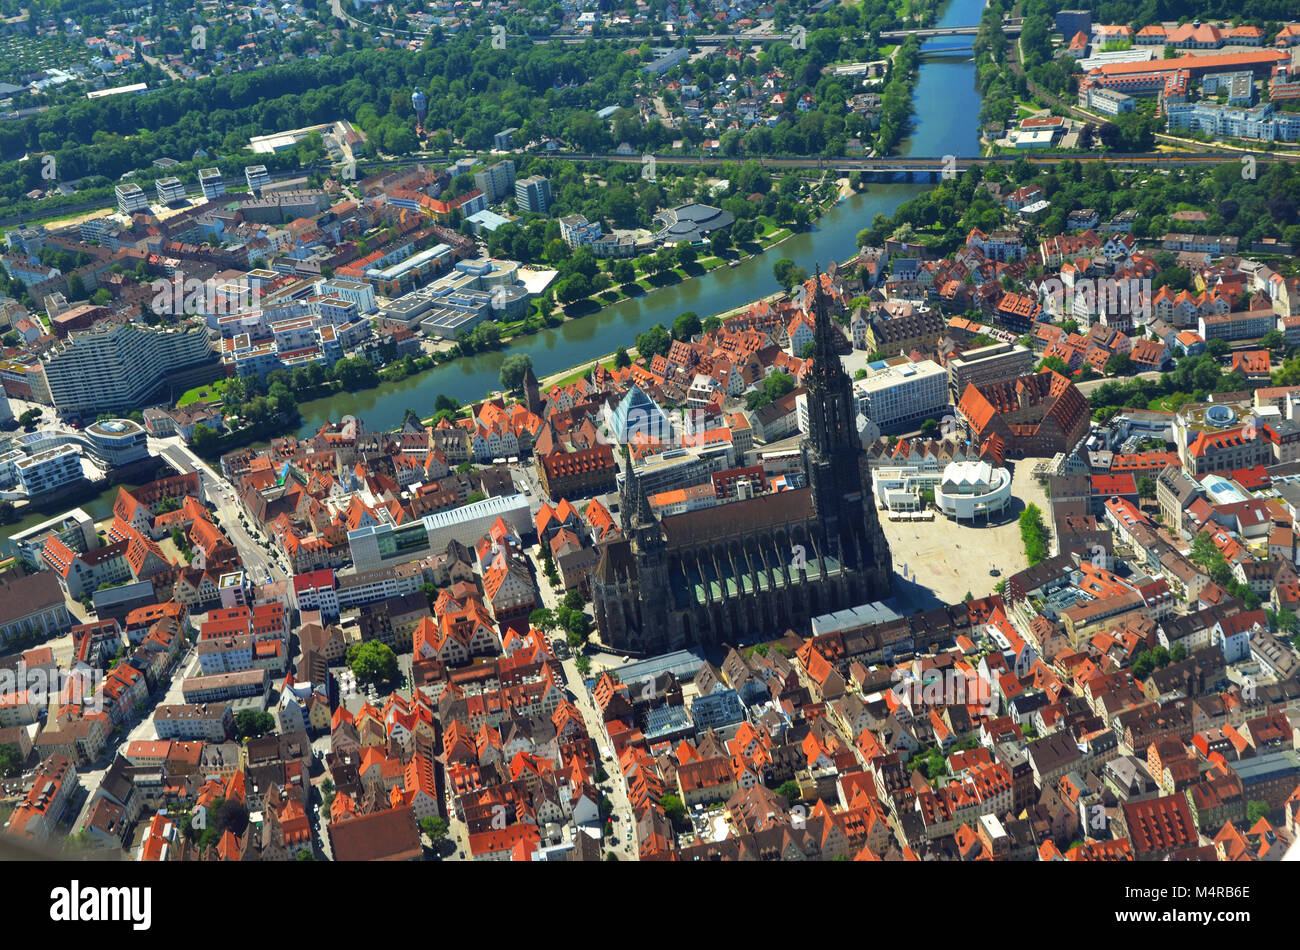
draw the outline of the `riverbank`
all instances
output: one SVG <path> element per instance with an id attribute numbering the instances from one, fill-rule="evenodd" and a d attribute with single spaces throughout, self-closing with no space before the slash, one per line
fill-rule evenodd
<path id="1" fill-rule="evenodd" d="M 595 315 L 607 308 L 632 299 L 643 299 L 658 292 L 705 276 L 724 267 L 735 268 L 782 244 L 801 232 L 778 223 L 770 217 L 760 216 L 756 219 L 762 224 L 763 231 L 752 241 L 730 247 L 719 253 L 709 253 L 688 264 L 653 273 L 638 267 L 634 281 L 594 294 L 586 300 L 565 306 L 557 304 L 548 317 L 560 316 L 566 321 Z M 809 228 L 815 227 L 818 220 L 844 199 L 844 190 L 838 187 L 840 180 L 835 180 L 832 194 L 816 198 L 814 215 Z M 823 189 L 827 183 L 824 172 L 820 179 L 808 184 L 811 190 Z M 609 276 L 609 263 L 600 271 Z M 512 337 L 503 334 L 502 341 L 507 343 Z M 591 305 L 597 300 L 601 303 L 593 309 Z M 630 287 L 637 288 L 635 293 L 627 292 Z"/>

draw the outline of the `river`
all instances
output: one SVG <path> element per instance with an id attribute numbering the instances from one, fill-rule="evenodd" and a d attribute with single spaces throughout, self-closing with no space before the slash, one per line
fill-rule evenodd
<path id="1" fill-rule="evenodd" d="M 880 212 L 890 216 L 899 205 L 929 189 L 929 183 L 871 183 L 866 190 L 835 205 L 809 232 L 801 233 L 733 268 L 720 268 L 694 279 L 615 304 L 598 312 L 519 340 L 502 349 L 456 360 L 397 383 L 302 403 L 300 437 L 313 435 L 323 423 L 349 413 L 361 417 L 372 430 L 398 427 L 408 407 L 425 417 L 432 415 L 435 398 L 441 393 L 467 403 L 499 389 L 498 372 L 503 359 L 518 352 L 530 355 L 538 378 L 605 356 L 655 324 L 670 325 L 684 311 L 694 311 L 702 317 L 731 310 L 780 289 L 771 270 L 775 260 L 787 256 L 811 272 L 815 264 L 850 258 L 856 249 L 856 237 Z M 902 156 L 977 156 L 980 98 L 974 83 L 974 65 L 969 51 L 950 54 L 927 54 L 922 59 L 913 96 L 913 130 L 897 149 Z M 951 0 L 939 22 L 940 27 L 978 24 L 985 0 Z M 81 505 L 96 518 L 110 512 L 116 488 Z M 922 49 L 950 49 L 959 42 L 951 37 L 927 40 Z M 6 531 L 19 531 L 51 516 L 33 514 Z"/>
<path id="2" fill-rule="evenodd" d="M 324 423 L 348 413 L 364 419 L 369 427 L 379 429 L 397 427 L 408 407 L 427 418 L 437 395 L 444 394 L 465 402 L 477 400 L 499 388 L 498 369 L 508 355 L 528 353 L 538 378 L 605 356 L 657 323 L 669 326 L 682 312 L 693 311 L 703 317 L 730 310 L 780 289 L 772 272 L 773 262 L 785 256 L 812 272 L 813 264 L 846 259 L 854 253 L 857 235 L 878 213 L 891 214 L 899 205 L 928 189 L 928 183 L 871 183 L 867 190 L 835 205 L 809 232 L 801 233 L 733 268 L 721 268 L 691 280 L 614 304 L 597 313 L 521 339 L 500 350 L 459 359 L 398 383 L 306 402 L 300 406 L 303 421 L 298 435 L 310 436 Z M 975 87 L 974 66 L 969 52 L 924 55 L 913 94 L 913 131 L 899 146 L 901 156 L 978 155 L 978 115 L 981 102 Z M 940 27 L 978 24 L 984 0 L 951 0 L 939 22 Z M 961 42 L 951 37 L 928 40 L 922 48 L 951 49 Z"/>

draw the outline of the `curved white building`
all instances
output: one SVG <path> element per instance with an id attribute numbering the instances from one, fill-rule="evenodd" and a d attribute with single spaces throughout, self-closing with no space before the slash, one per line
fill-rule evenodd
<path id="1" fill-rule="evenodd" d="M 992 516 L 1003 511 L 1011 501 L 1011 472 L 1005 468 L 995 468 L 985 461 L 964 461 L 948 464 L 935 490 L 935 505 L 945 515 L 960 521 Z"/>
<path id="2" fill-rule="evenodd" d="M 110 467 L 118 467 L 148 457 L 147 434 L 142 426 L 130 419 L 111 419 L 89 425 L 84 430 L 89 450 L 100 462 Z"/>

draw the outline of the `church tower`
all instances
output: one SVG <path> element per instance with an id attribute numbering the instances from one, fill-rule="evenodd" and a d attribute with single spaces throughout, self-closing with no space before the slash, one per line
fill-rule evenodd
<path id="1" fill-rule="evenodd" d="M 539 383 L 530 363 L 523 378 L 523 386 L 525 397 L 525 404 L 528 411 L 540 416 L 543 408 L 539 390 Z"/>
<path id="2" fill-rule="evenodd" d="M 667 648 L 667 607 L 671 600 L 668 572 L 668 554 L 662 528 L 651 507 L 647 495 L 641 488 L 628 448 L 623 445 L 624 480 L 621 495 L 621 506 L 625 534 L 631 546 L 637 568 L 636 593 L 637 602 L 636 609 L 641 620 L 639 649 L 650 652 Z"/>
<path id="3" fill-rule="evenodd" d="M 839 332 L 834 328 L 821 287 L 821 273 L 818 267 L 813 297 L 814 319 L 813 363 L 805 375 L 809 428 L 801 449 L 815 515 L 828 552 L 838 558 L 846 569 L 864 577 L 866 596 L 877 599 L 888 595 L 892 580 L 892 562 L 878 518 L 871 488 L 871 473 L 856 427 L 856 404 L 852 382 L 843 368 L 837 350 Z"/>

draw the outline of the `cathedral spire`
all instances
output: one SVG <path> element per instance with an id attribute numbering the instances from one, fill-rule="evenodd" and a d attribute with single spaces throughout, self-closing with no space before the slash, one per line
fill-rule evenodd
<path id="1" fill-rule="evenodd" d="M 822 287 L 820 267 L 815 274 L 812 306 L 814 318 L 813 363 L 806 377 L 807 399 L 809 418 L 809 441 L 822 456 L 828 458 L 843 447 L 857 448 L 855 399 L 851 380 L 844 370 L 838 353 L 839 331 L 835 328 Z"/>
<path id="2" fill-rule="evenodd" d="M 636 482 L 636 518 L 639 525 L 648 526 L 655 524 L 654 514 L 650 504 L 648 496 L 637 478 Z M 637 477 L 633 473 L 632 478 Z"/>
<path id="3" fill-rule="evenodd" d="M 653 513 L 647 497 L 642 490 L 631 458 L 628 444 L 624 442 L 622 449 L 624 468 L 624 521 L 640 528 L 654 523 Z"/>
<path id="4" fill-rule="evenodd" d="M 815 268 L 813 296 L 814 334 L 813 370 L 824 376 L 829 371 L 841 371 L 841 366 L 838 355 L 837 335 L 822 288 L 820 265 Z"/>

